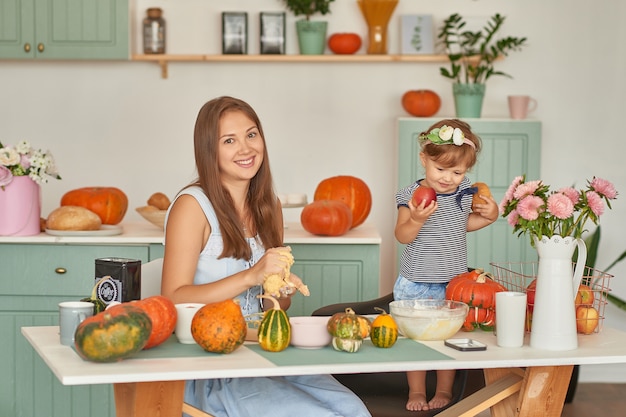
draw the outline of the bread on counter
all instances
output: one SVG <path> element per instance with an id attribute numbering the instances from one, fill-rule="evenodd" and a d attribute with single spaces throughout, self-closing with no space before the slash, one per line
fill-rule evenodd
<path id="1" fill-rule="evenodd" d="M 100 217 L 93 212 L 83 207 L 75 206 L 61 206 L 50 213 L 46 222 L 47 229 L 56 230 L 83 231 L 90 230 L 100 230 L 102 223 Z"/>

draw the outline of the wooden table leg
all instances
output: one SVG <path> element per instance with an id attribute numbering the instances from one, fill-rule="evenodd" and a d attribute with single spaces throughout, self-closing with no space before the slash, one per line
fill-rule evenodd
<path id="1" fill-rule="evenodd" d="M 491 408 L 491 413 L 492 417 L 514 417 L 519 395 L 511 395 L 492 405 Z M 484 369 L 485 384 L 488 386 L 505 377 L 506 377 L 512 373 L 514 373 L 524 378 L 524 371 L 519 368 L 494 368 L 492 369 Z"/>
<path id="2" fill-rule="evenodd" d="M 147 416 L 156 417 L 180 417 L 182 414 L 185 380 L 181 381 L 164 381 L 129 383 L 120 383 L 114 384 L 114 391 L 116 410 L 116 417 L 143 417 Z"/>
<path id="3" fill-rule="evenodd" d="M 518 412 L 517 416 L 522 417 L 542 416 L 543 417 L 557 417 L 561 416 L 562 411 L 570 380 L 573 369 L 573 365 L 566 366 L 556 366 L 534 367 L 527 368 L 518 399 L 517 408 Z"/>

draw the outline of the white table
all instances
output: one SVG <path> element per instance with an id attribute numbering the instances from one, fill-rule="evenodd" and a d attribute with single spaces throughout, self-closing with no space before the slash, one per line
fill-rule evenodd
<path id="1" fill-rule="evenodd" d="M 338 363 L 309 363 L 277 364 L 255 350 L 256 346 L 246 344 L 227 356 L 209 354 L 192 357 L 178 357 L 130 358 L 116 363 L 100 364 L 83 361 L 72 348 L 59 344 L 58 326 L 23 327 L 21 331 L 63 385 L 114 384 L 118 417 L 146 415 L 147 410 L 158 410 L 164 415 L 181 416 L 184 380 L 194 379 L 340 373 L 383 372 L 441 369 L 484 369 L 487 387 L 439 414 L 445 416 L 474 415 L 491 406 L 492 416 L 508 416 L 517 408 L 521 417 L 539 415 L 543 417 L 560 416 L 573 365 L 626 363 L 626 333 L 605 327 L 601 333 L 588 336 L 579 336 L 579 348 L 571 351 L 547 351 L 530 348 L 527 340 L 523 348 L 501 348 L 496 345 L 495 338 L 491 333 L 479 331 L 471 333 L 460 332 L 457 337 L 469 337 L 487 344 L 488 350 L 476 352 L 461 352 L 444 346 L 443 342 L 420 342 L 425 346 L 449 358 L 433 360 L 397 360 L 364 361 L 354 360 L 361 353 L 330 352 L 337 355 Z M 383 358 L 393 357 L 393 346 Z M 172 349 L 189 349 L 182 345 L 172 345 Z M 344 360 L 345 355 L 352 355 L 349 362 Z M 417 342 L 405 341 L 404 346 Z M 298 356 L 306 355 L 306 351 L 301 351 Z"/>

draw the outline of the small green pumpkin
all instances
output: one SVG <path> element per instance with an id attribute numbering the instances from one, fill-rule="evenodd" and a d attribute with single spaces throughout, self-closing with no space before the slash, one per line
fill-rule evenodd
<path id="1" fill-rule="evenodd" d="M 396 323 L 392 316 L 390 315 L 383 309 L 376 307 L 376 310 L 380 310 L 381 314 L 372 322 L 370 338 L 375 347 L 386 348 L 392 347 L 396 343 L 398 335 L 398 328 Z"/>
<path id="2" fill-rule="evenodd" d="M 333 336 L 341 338 L 362 339 L 364 331 L 361 329 L 362 323 L 359 316 L 354 312 L 352 308 L 348 307 L 344 312 L 335 313 L 329 320 L 327 326 L 329 333 Z"/>
<path id="3" fill-rule="evenodd" d="M 140 308 L 129 303 L 123 303 L 111 307 L 95 316 L 89 317 L 79 324 L 75 333 L 75 346 L 78 353 L 83 359 L 95 362 L 115 362 L 130 356 L 143 349 L 150 337 L 152 329 L 152 324 L 148 315 Z"/>
<path id="4" fill-rule="evenodd" d="M 265 312 L 258 329 L 258 340 L 259 344 L 264 350 L 272 352 L 278 352 L 287 348 L 290 342 L 291 336 L 291 327 L 288 316 L 285 311 L 281 309 L 279 302 L 273 297 L 266 295 L 259 295 L 259 298 L 265 298 L 273 301 L 273 307 Z"/>

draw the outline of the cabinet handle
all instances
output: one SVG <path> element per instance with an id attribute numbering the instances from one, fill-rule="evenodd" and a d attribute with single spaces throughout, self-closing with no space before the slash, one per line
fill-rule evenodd
<path id="1" fill-rule="evenodd" d="M 41 43 L 39 43 L 37 47 L 37 48 L 39 52 L 43 52 L 44 50 L 44 45 Z"/>
<path id="2" fill-rule="evenodd" d="M 30 43 L 26 43 L 25 45 L 24 43 L 24 50 L 27 54 L 28 53 L 31 51 L 31 47 Z"/>
<path id="3" fill-rule="evenodd" d="M 55 270 L 56 273 L 59 274 L 64 274 L 68 271 L 65 268 L 61 267 L 57 267 Z"/>

